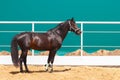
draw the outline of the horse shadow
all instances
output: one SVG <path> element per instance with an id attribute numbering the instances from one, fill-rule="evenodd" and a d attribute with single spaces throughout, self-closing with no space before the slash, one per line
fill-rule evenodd
<path id="1" fill-rule="evenodd" d="M 29 74 L 34 73 L 46 73 L 48 72 L 44 70 L 40 70 L 38 71 L 31 71 L 27 72 L 23 71 L 22 73 L 27 73 Z M 55 72 L 56 73 L 61 72 L 65 72 L 70 70 L 72 69 L 66 69 L 62 70 L 53 70 L 52 74 L 53 73 Z M 9 72 L 9 73 L 14 75 L 17 74 L 21 73 L 20 71 L 11 71 L 13 72 Z"/>

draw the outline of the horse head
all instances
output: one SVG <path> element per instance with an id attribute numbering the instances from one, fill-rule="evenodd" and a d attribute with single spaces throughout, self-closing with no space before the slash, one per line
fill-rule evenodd
<path id="1" fill-rule="evenodd" d="M 69 20 L 68 19 L 69 28 L 70 26 L 69 30 L 76 33 L 78 35 L 82 34 L 81 33 L 81 30 L 80 30 L 75 22 L 74 18 L 73 18 Z"/>

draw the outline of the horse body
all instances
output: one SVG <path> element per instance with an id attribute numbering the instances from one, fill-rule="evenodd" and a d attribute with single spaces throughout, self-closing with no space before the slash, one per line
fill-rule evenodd
<path id="1" fill-rule="evenodd" d="M 23 33 L 21 36 L 21 33 L 17 39 L 19 45 L 21 49 L 25 49 L 23 48 L 27 49 L 31 50 L 29 49 L 42 50 L 51 50 L 52 48 L 51 44 L 53 43 L 51 43 L 52 41 L 53 40 L 48 37 L 48 34 L 44 33 L 38 34 L 40 33 L 27 32 Z"/>
<path id="2" fill-rule="evenodd" d="M 48 67 L 51 66 L 51 68 L 54 61 L 54 57 L 56 53 L 57 50 L 61 47 L 62 43 L 68 32 L 69 31 L 71 30 L 72 31 L 76 33 L 76 34 L 80 34 L 80 30 L 76 27 L 75 22 L 74 23 L 73 19 L 70 20 L 60 24 L 56 27 L 52 29 L 45 33 L 38 33 L 30 32 L 26 32 L 16 35 L 13 39 L 11 43 L 11 54 L 12 60 L 15 66 L 18 66 L 19 62 L 20 64 L 20 71 L 23 72 L 22 63 L 23 62 L 24 62 L 25 68 L 28 73 L 28 69 L 26 63 L 27 62 L 26 59 L 28 50 L 32 49 L 39 50 L 48 50 L 50 51 L 47 63 L 48 63 L 47 66 L 46 70 L 48 70 Z M 19 59 L 18 55 L 18 50 L 17 48 L 18 44 L 21 50 L 22 50 L 22 53 Z M 51 70 L 49 71 L 52 71 L 52 67 Z"/>
<path id="3" fill-rule="evenodd" d="M 56 50 L 60 48 L 64 39 L 67 34 L 68 30 L 65 30 L 63 25 L 63 27 L 58 26 L 54 29 L 50 30 L 46 33 L 41 33 L 27 32 L 22 33 L 18 35 L 17 36 L 17 40 L 19 45 L 21 49 L 23 48 L 27 49 L 26 48 L 30 49 L 41 50 Z M 60 29 L 61 28 L 63 29 Z"/>

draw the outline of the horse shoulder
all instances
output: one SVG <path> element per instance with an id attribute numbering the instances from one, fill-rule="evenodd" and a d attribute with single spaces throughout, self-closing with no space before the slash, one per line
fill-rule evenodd
<path id="1" fill-rule="evenodd" d="M 52 33 L 50 33 L 48 39 L 49 39 L 52 46 L 52 47 L 56 49 L 56 50 L 60 48 L 62 44 L 62 38 L 56 34 Z"/>

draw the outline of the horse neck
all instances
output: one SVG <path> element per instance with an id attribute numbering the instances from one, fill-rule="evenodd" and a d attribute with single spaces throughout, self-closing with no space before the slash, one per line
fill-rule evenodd
<path id="1" fill-rule="evenodd" d="M 58 34 L 62 39 L 63 41 L 66 36 L 69 30 L 69 26 L 66 24 L 68 23 L 64 24 L 63 25 L 58 27 L 58 31 L 57 29 L 56 31 Z"/>
<path id="2" fill-rule="evenodd" d="M 50 29 L 47 33 L 48 35 L 52 33 L 60 37 L 61 37 L 62 41 L 63 41 L 67 34 L 69 30 L 69 26 L 68 25 L 70 24 L 66 23 L 62 23 L 60 24 L 56 27 L 52 29 Z"/>

